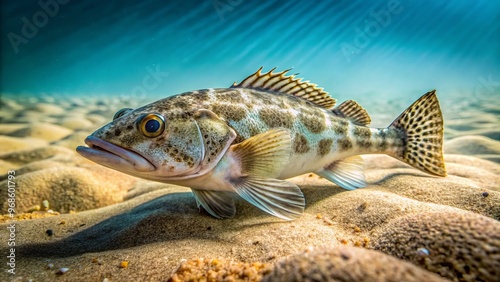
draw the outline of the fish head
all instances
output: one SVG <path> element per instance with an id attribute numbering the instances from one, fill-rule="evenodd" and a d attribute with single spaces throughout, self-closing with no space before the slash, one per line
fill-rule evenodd
<path id="1" fill-rule="evenodd" d="M 193 112 L 167 112 L 153 106 L 146 106 L 135 110 L 131 109 L 123 109 L 117 112 L 112 121 L 88 136 L 85 141 L 88 147 L 80 146 L 76 149 L 82 156 L 104 166 L 135 176 L 156 181 L 180 180 L 204 174 L 215 166 L 237 135 L 230 127 L 211 112 L 206 110 L 201 110 Z"/>

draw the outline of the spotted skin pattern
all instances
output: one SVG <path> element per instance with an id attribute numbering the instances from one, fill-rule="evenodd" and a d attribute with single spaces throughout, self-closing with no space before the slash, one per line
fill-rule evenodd
<path id="1" fill-rule="evenodd" d="M 308 101 L 285 94 L 264 92 L 252 89 L 208 89 L 191 92 L 164 99 L 144 107 L 148 111 L 157 112 L 165 116 L 168 124 L 172 124 L 178 119 L 189 119 L 198 109 L 206 109 L 212 111 L 229 125 L 236 132 L 237 136 L 234 143 L 238 143 L 251 137 L 274 128 L 285 128 L 289 130 L 292 137 L 293 150 L 290 162 L 302 164 L 312 171 L 317 170 L 330 163 L 341 157 L 366 153 L 384 153 L 388 151 L 394 151 L 394 146 L 400 146 L 401 142 L 395 141 L 403 136 L 395 131 L 388 133 L 386 129 L 370 129 L 369 127 L 356 125 L 348 120 L 337 116 L 330 110 L 321 108 Z M 120 138 L 127 147 L 133 147 L 144 140 L 130 131 L 114 137 Z M 304 172 L 305 168 L 290 166 L 286 175 Z M 156 141 L 166 148 L 170 147 L 160 138 Z M 124 125 L 118 123 L 116 128 L 120 128 Z M 316 163 L 313 167 L 307 163 Z M 170 153 L 167 148 L 166 154 Z M 111 131 L 106 130 L 107 134 Z"/>
<path id="2" fill-rule="evenodd" d="M 308 101 L 286 94 L 241 88 L 226 88 L 222 89 L 207 89 L 189 92 L 160 100 L 150 105 L 143 107 L 147 111 L 159 113 L 165 116 L 168 124 L 175 124 L 177 119 L 188 120 L 200 109 L 206 109 L 212 111 L 236 131 L 237 136 L 233 143 L 238 143 L 251 137 L 274 128 L 285 128 L 289 130 L 292 137 L 293 151 L 289 163 L 298 163 L 308 167 L 309 171 L 314 171 L 336 160 L 355 155 L 370 153 L 385 153 L 397 155 L 400 159 L 409 160 L 410 164 L 423 168 L 416 160 L 415 151 L 425 156 L 420 159 L 433 167 L 440 166 L 439 156 L 425 152 L 418 152 L 428 148 L 433 149 L 441 146 L 438 138 L 431 139 L 433 143 L 426 145 L 411 145 L 412 150 L 403 150 L 403 146 L 408 142 L 417 144 L 423 138 L 418 135 L 410 139 L 402 132 L 393 128 L 410 120 L 410 114 L 390 129 L 386 128 L 376 129 L 356 124 L 347 119 L 338 116 L 329 109 L 322 108 Z M 127 126 L 118 119 L 114 129 L 106 128 L 102 130 L 106 138 L 121 139 L 120 143 L 129 148 L 136 146 L 148 139 L 137 135 L 134 130 Z M 439 132 L 428 131 L 434 124 L 427 124 L 422 128 L 416 127 L 409 133 L 438 136 Z M 423 105 L 410 110 L 426 115 L 436 110 L 436 103 Z M 306 170 L 296 166 L 291 166 L 283 176 L 306 172 Z M 169 146 L 159 137 L 155 142 L 166 148 L 165 153 L 170 155 Z M 431 173 L 438 174 L 443 172 L 435 168 Z M 312 166 L 307 163 L 317 164 Z"/>
<path id="3" fill-rule="evenodd" d="M 234 208 L 231 198 L 224 193 L 235 192 L 251 203 L 271 214 L 286 219 L 293 219 L 302 213 L 305 203 L 302 192 L 293 184 L 280 180 L 306 173 L 313 172 L 349 190 L 366 186 L 359 154 L 387 154 L 427 173 L 439 176 L 446 176 L 442 150 L 443 124 L 441 112 L 435 91 L 428 92 L 409 107 L 387 128 L 370 128 L 371 117 L 356 101 L 348 100 L 335 107 L 337 101 L 316 85 L 291 76 L 285 76 L 286 71 L 277 73 L 272 71 L 262 74 L 260 68 L 256 73 L 229 88 L 205 89 L 188 92 L 162 99 L 134 110 L 122 110 L 117 113 L 113 121 L 99 129 L 86 139 L 89 148 L 77 148 L 81 154 L 99 163 L 136 176 L 148 179 L 191 187 L 198 203 L 214 216 L 221 218 L 234 216 Z M 162 132 L 144 132 L 145 118 L 152 116 L 162 121 Z"/>

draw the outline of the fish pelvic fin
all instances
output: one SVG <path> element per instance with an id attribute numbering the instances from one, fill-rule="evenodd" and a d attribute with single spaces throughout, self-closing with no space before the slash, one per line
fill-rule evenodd
<path id="1" fill-rule="evenodd" d="M 403 138 L 403 145 L 401 150 L 397 150 L 392 155 L 397 158 L 420 170 L 433 175 L 442 176 L 447 176 L 443 155 L 443 120 L 441 111 L 435 89 L 425 94 L 416 101 L 401 114 L 388 128 L 399 132 Z"/>
<path id="2" fill-rule="evenodd" d="M 230 150 L 233 158 L 240 164 L 241 172 L 237 177 L 232 177 L 230 181 L 238 195 L 253 205 L 270 214 L 286 220 L 291 220 L 297 218 L 303 213 L 305 206 L 305 199 L 301 190 L 295 185 L 284 180 L 275 179 L 279 176 L 289 160 L 291 152 L 291 137 L 289 131 L 284 129 L 274 129 L 254 136 L 238 144 L 231 146 Z"/>
<path id="3" fill-rule="evenodd" d="M 198 207 L 202 206 L 209 214 L 216 218 L 230 218 L 234 217 L 236 210 L 231 192 L 217 191 L 211 191 L 192 189 L 193 194 L 196 200 Z"/>

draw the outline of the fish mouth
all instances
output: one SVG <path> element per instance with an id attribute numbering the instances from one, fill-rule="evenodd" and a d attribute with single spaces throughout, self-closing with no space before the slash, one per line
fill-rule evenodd
<path id="1" fill-rule="evenodd" d="M 122 171 L 130 171 L 147 172 L 156 170 L 156 167 L 148 160 L 142 156 L 136 153 L 93 136 L 88 136 L 84 141 L 88 147 L 84 146 L 79 146 L 75 149 L 79 154 L 88 159 L 102 165 Z"/>

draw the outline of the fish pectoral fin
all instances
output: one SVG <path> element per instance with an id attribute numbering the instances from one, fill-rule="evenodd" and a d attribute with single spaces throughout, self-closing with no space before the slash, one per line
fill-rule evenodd
<path id="1" fill-rule="evenodd" d="M 291 220 L 301 216 L 305 207 L 305 199 L 301 190 L 295 185 L 289 182 L 282 180 L 267 178 L 261 178 L 250 176 L 239 178 L 233 181 L 233 184 L 236 189 L 236 192 L 244 199 L 255 206 L 272 215 L 287 220 Z"/>
<path id="2" fill-rule="evenodd" d="M 334 183 L 347 190 L 354 190 L 358 188 L 366 187 L 366 182 L 364 172 L 364 164 L 363 159 L 359 156 L 354 156 L 348 158 L 336 161 L 326 166 L 321 170 L 316 172 L 316 174 Z"/>
<path id="3" fill-rule="evenodd" d="M 298 217 L 303 213 L 305 205 L 305 199 L 300 189 L 295 185 L 287 181 L 274 179 L 279 176 L 289 160 L 291 152 L 291 136 L 289 131 L 284 129 L 274 129 L 254 136 L 238 144 L 231 146 L 230 150 L 233 158 L 240 164 L 241 170 L 241 176 L 232 179 L 231 182 L 235 188 L 236 192 L 245 200 L 268 213 L 286 220 L 291 220 Z"/>
<path id="4" fill-rule="evenodd" d="M 275 178 L 279 176 L 289 160 L 291 152 L 291 136 L 289 131 L 284 129 L 273 129 L 254 136 L 242 142 L 232 146 L 230 148 L 232 156 L 240 163 L 242 175 L 250 175 L 267 178 Z"/>
<path id="5" fill-rule="evenodd" d="M 195 197 L 198 207 L 201 206 L 211 215 L 217 218 L 230 218 L 234 217 L 236 210 L 233 197 L 231 192 L 202 190 L 192 189 L 192 191 Z"/>

